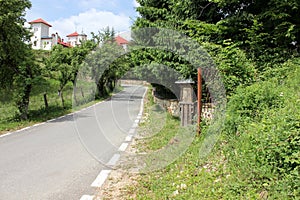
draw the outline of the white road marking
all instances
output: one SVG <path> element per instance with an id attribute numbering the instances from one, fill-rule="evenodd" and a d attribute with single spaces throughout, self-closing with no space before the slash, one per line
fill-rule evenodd
<path id="1" fill-rule="evenodd" d="M 43 122 L 41 123 L 35 124 L 31 127 L 35 127 L 40 126 L 45 124 L 47 123 Z"/>
<path id="2" fill-rule="evenodd" d="M 138 127 L 138 123 L 135 122 L 132 126 L 133 130 L 134 129 Z"/>
<path id="3" fill-rule="evenodd" d="M 114 155 L 109 161 L 107 164 L 109 166 L 115 166 L 118 161 L 120 157 L 120 154 L 114 154 Z"/>
<path id="4" fill-rule="evenodd" d="M 135 133 L 135 129 L 133 128 L 132 127 L 129 131 L 129 134 L 134 134 Z"/>
<path id="5" fill-rule="evenodd" d="M 56 120 L 57 119 L 52 119 L 50 120 L 46 121 L 48 122 L 52 122 Z"/>
<path id="6" fill-rule="evenodd" d="M 102 170 L 100 173 L 91 185 L 91 187 L 101 187 L 107 178 L 111 171 L 112 170 Z"/>
<path id="7" fill-rule="evenodd" d="M 128 135 L 125 139 L 126 142 L 130 142 L 132 140 L 133 136 L 134 135 Z"/>
<path id="8" fill-rule="evenodd" d="M 10 132 L 8 132 L 8 133 L 1 135 L 0 134 L 0 138 L 8 136 L 14 133 Z"/>
<path id="9" fill-rule="evenodd" d="M 118 151 L 122 152 L 126 150 L 129 144 L 130 143 L 125 143 L 127 142 L 131 142 L 134 134 L 139 122 L 142 117 L 144 108 L 144 99 L 147 92 L 147 88 L 146 90 L 141 101 L 140 111 L 132 127 L 129 131 L 130 136 L 129 134 L 125 139 L 125 142 L 123 143 L 121 145 L 118 150 Z M 101 187 L 104 183 L 107 178 L 111 172 L 111 170 L 102 170 L 95 180 L 91 185 L 91 187 Z M 121 156 L 120 154 L 114 154 L 107 164 L 109 166 L 113 166 L 117 163 Z M 95 196 L 83 195 L 80 200 L 92 200 L 94 197 Z M 97 105 L 104 102 L 100 102 L 90 107 L 95 107 Z M 85 109 L 88 109 L 89 107 L 88 108 Z"/>
<path id="10" fill-rule="evenodd" d="M 102 101 L 100 102 L 99 102 L 93 105 L 86 108 L 84 108 L 73 113 L 65 114 L 67 115 L 62 116 L 52 119 L 48 120 L 45 122 L 44 122 L 37 124 L 27 127 L 23 128 L 24 129 L 17 130 L 13 132 L 9 132 L 5 134 L 0 135 L 0 138 L 4 137 L 17 133 L 22 132 L 33 127 L 34 127 L 44 124 L 49 123 L 54 121 L 59 120 L 67 116 L 70 116 L 74 114 L 75 113 L 79 113 L 88 109 L 89 108 L 95 107 L 95 106 L 100 104 L 106 101 Z"/>
<path id="11" fill-rule="evenodd" d="M 26 127 L 22 129 L 19 131 L 24 131 L 29 129 L 30 128 L 32 127 Z"/>
<path id="12" fill-rule="evenodd" d="M 125 151 L 128 146 L 128 143 L 121 143 L 123 144 L 119 147 L 118 151 Z"/>
<path id="13" fill-rule="evenodd" d="M 93 200 L 95 196 L 88 195 L 84 195 L 79 199 L 82 200 Z"/>

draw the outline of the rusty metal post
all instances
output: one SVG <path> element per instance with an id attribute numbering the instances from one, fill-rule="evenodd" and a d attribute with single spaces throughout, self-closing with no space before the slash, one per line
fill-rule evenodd
<path id="1" fill-rule="evenodd" d="M 197 123 L 198 127 L 198 135 L 202 134 L 201 133 L 201 118 L 202 112 L 201 114 L 202 110 L 202 101 L 201 103 L 202 95 L 202 75 L 201 68 L 198 68 L 198 91 L 197 89 L 198 96 L 197 94 L 198 98 L 198 107 L 197 105 L 198 113 L 198 119 Z"/>

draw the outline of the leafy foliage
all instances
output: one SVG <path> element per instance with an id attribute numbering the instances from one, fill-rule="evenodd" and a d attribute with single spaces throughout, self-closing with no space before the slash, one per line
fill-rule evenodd
<path id="1" fill-rule="evenodd" d="M 287 77 L 284 81 L 278 81 L 278 77 L 243 88 L 239 88 L 231 100 L 228 107 L 228 118 L 226 126 L 228 136 L 230 143 L 227 150 L 228 156 L 231 160 L 230 164 L 233 169 L 237 168 L 247 174 L 242 175 L 235 172 L 236 176 L 242 176 L 240 181 L 245 181 L 250 184 L 253 188 L 270 191 L 269 195 L 273 198 L 287 199 L 294 198 L 299 195 L 299 169 L 300 163 L 299 159 L 300 141 L 299 125 L 300 121 L 299 114 L 300 109 L 299 105 L 299 80 L 297 77 L 299 70 L 296 64 L 298 60 L 289 62 L 289 71 Z M 231 149 L 235 149 L 233 153 Z M 240 186 L 241 182 L 237 182 Z"/>
<path id="2" fill-rule="evenodd" d="M 28 119 L 28 112 L 29 100 L 32 87 L 32 83 L 39 72 L 38 66 L 35 63 L 33 54 L 29 44 L 28 45 L 30 33 L 24 26 L 25 21 L 24 17 L 26 9 L 31 7 L 30 1 L 26 0 L 18 0 L 6 1 L 2 0 L 0 3 L 0 74 L 0 84 L 1 88 L 15 88 L 15 101 L 22 119 Z"/>
<path id="3" fill-rule="evenodd" d="M 170 0 L 149 1 L 139 0 L 141 6 L 137 10 L 142 14 L 136 21 L 133 28 L 156 27 L 179 31 L 194 39 L 211 55 L 222 77 L 228 92 L 229 103 L 227 109 L 227 117 L 223 134 L 214 151 L 207 160 L 199 160 L 199 146 L 202 138 L 196 140 L 184 156 L 161 172 L 155 172 L 142 177 L 140 183 L 141 189 L 136 196 L 140 199 L 258 199 L 299 199 L 299 152 L 300 148 L 299 144 L 299 101 L 300 97 L 299 88 L 299 34 L 300 30 L 299 13 L 299 2 L 294 0 L 290 1 L 269 0 L 265 1 L 235 0 L 188 0 L 184 1 Z M 156 54 L 145 52 L 146 57 L 154 61 Z M 154 62 L 163 63 L 163 54 L 169 55 L 165 52 L 158 52 L 162 55 Z M 186 70 L 184 64 L 182 68 L 188 76 L 193 77 L 193 72 Z M 172 56 L 170 62 L 183 64 Z M 144 58 L 140 55 L 139 63 Z M 181 188 L 182 184 L 188 187 Z M 205 125 L 203 135 L 205 137 Z"/>
<path id="4" fill-rule="evenodd" d="M 115 41 L 115 37 L 114 30 L 107 27 L 105 30 L 99 31 L 98 35 L 93 34 L 94 40 L 98 41 L 99 47 L 91 54 L 86 58 L 84 65 L 89 72 L 92 80 L 94 80 L 97 87 L 97 91 L 96 96 L 98 98 L 108 95 L 115 87 L 118 79 L 126 72 L 128 67 L 127 61 L 128 61 L 124 55 L 126 50 L 121 46 L 118 45 Z"/>
<path id="5" fill-rule="evenodd" d="M 273 76 L 273 80 L 268 80 L 245 87 L 240 87 L 232 96 L 229 103 L 227 113 L 233 123 L 227 123 L 222 135 L 209 157 L 205 159 L 199 159 L 199 150 L 203 140 L 207 135 L 208 126 L 203 124 L 202 137 L 196 138 L 193 143 L 179 159 L 162 170 L 140 175 L 138 179 L 139 190 L 129 187 L 129 192 L 135 194 L 136 199 L 239 199 L 298 199 L 299 195 L 300 137 L 299 133 L 300 121 L 299 115 L 300 111 L 299 75 L 298 58 L 282 64 L 288 69 L 284 73 L 286 77 L 282 79 L 282 74 L 277 72 L 277 76 Z M 144 141 L 142 146 L 150 149 L 155 147 L 158 142 L 151 138 Z M 166 121 L 164 128 L 170 127 L 170 122 Z M 160 138 L 168 136 L 166 131 Z"/>
<path id="6" fill-rule="evenodd" d="M 75 87 L 75 82 L 79 68 L 82 63 L 89 52 L 95 47 L 95 43 L 88 41 L 79 46 L 71 48 L 65 48 L 60 45 L 56 45 L 52 50 L 50 55 L 46 61 L 46 69 L 50 75 L 50 77 L 55 79 L 59 81 L 60 83 L 58 90 L 59 95 L 61 99 L 63 107 L 65 107 L 64 102 L 63 94 L 63 90 L 68 83 L 68 82 L 72 82 Z"/>
<path id="7" fill-rule="evenodd" d="M 27 46 L 24 42 L 29 40 L 29 31 L 23 27 L 25 21 L 24 17 L 26 9 L 31 7 L 30 1 L 26 0 L 19 0 L 7 1 L 1 0 L 0 3 L 0 63 L 1 69 L 0 73 L 1 87 L 7 86 L 7 84 L 12 84 L 13 79 L 14 75 L 18 74 L 19 70 L 18 68 L 24 60 L 23 54 L 28 50 Z"/>

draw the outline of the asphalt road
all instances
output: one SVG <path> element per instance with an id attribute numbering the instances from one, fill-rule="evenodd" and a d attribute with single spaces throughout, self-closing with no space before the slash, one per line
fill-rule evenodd
<path id="1" fill-rule="evenodd" d="M 126 86 L 123 91 L 112 97 L 112 99 L 101 103 L 71 115 L 45 123 L 41 125 L 32 127 L 23 131 L 10 134 L 0 138 L 0 199 L 7 200 L 15 199 L 19 200 L 24 199 L 36 200 L 49 199 L 80 199 L 82 195 L 95 193 L 97 188 L 92 188 L 91 184 L 95 179 L 101 170 L 107 168 L 106 164 L 118 149 L 126 137 L 140 110 L 141 100 L 146 88 L 139 86 Z"/>

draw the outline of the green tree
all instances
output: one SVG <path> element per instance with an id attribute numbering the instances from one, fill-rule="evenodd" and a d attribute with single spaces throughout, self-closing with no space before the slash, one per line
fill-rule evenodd
<path id="1" fill-rule="evenodd" d="M 243 0 L 212 0 L 208 1 L 202 0 L 187 0 L 183 1 L 175 0 L 160 0 L 156 1 L 146 0 L 138 0 L 141 5 L 137 10 L 141 15 L 134 24 L 134 28 L 147 27 L 165 27 L 182 31 L 194 38 L 204 37 L 212 42 L 223 45 L 223 41 L 230 39 L 240 48 L 245 50 L 247 57 L 259 62 L 260 70 L 264 70 L 264 62 L 280 62 L 291 56 L 298 55 L 300 23 L 299 16 L 300 12 L 299 8 L 300 4 L 297 0 L 288 1 L 274 0 L 261 1 Z"/>
<path id="2" fill-rule="evenodd" d="M 110 28 L 108 25 L 107 27 L 99 31 L 98 32 L 97 34 L 93 32 L 91 33 L 92 37 L 92 40 L 98 45 L 108 42 L 114 42 L 115 34 L 114 28 Z"/>
<path id="3" fill-rule="evenodd" d="M 108 27 L 100 31 L 99 31 L 97 35 L 93 34 L 94 41 L 98 44 L 99 48 L 92 54 L 87 57 L 86 62 L 87 67 L 90 68 L 92 78 L 95 82 L 97 86 L 97 92 L 96 96 L 97 98 L 105 96 L 111 91 L 113 90 L 116 85 L 117 79 L 121 77 L 126 71 L 126 69 L 129 65 L 127 64 L 127 60 L 124 55 L 125 51 L 122 46 L 119 46 L 115 41 L 115 34 L 114 30 Z"/>
<path id="4" fill-rule="evenodd" d="M 58 80 L 60 84 L 59 83 L 58 93 L 61 99 L 62 105 L 65 108 L 65 104 L 63 94 L 63 90 L 69 81 L 74 80 L 74 73 L 72 63 L 71 49 L 65 48 L 60 45 L 56 45 L 51 52 L 51 54 L 47 61 L 47 70 L 49 70 L 51 78 Z"/>
<path id="5" fill-rule="evenodd" d="M 63 91 L 66 85 L 70 82 L 72 82 L 74 88 L 76 88 L 76 79 L 80 66 L 84 60 L 87 55 L 95 48 L 95 44 L 91 41 L 86 41 L 80 46 L 75 47 L 71 48 L 65 48 L 60 45 L 56 45 L 51 52 L 51 54 L 46 62 L 47 70 L 49 70 L 51 77 L 59 81 L 60 84 L 58 89 L 58 93 L 61 98 L 62 105 L 65 109 L 65 103 L 63 95 Z"/>
<path id="6" fill-rule="evenodd" d="M 233 0 L 213 0 L 219 5 L 220 9 L 224 10 L 226 14 L 224 18 L 219 21 L 219 25 L 223 27 L 222 37 L 225 39 L 231 39 L 247 52 L 250 57 L 261 62 L 260 64 L 262 67 L 264 62 L 282 62 L 294 55 L 298 55 L 297 51 L 298 47 L 300 26 L 300 21 L 298 17 L 300 12 L 299 8 L 300 4 L 298 0 L 284 1 L 277 0 L 257 1 L 245 0 L 241 1 Z M 262 71 L 264 69 L 260 67 Z"/>
<path id="7" fill-rule="evenodd" d="M 28 111 L 29 101 L 33 80 L 38 72 L 38 68 L 35 61 L 29 42 L 30 38 L 30 33 L 28 29 L 24 28 L 25 18 L 24 20 L 25 10 L 30 8 L 31 4 L 29 0 L 12 0 L 8 1 L 2 0 L 0 2 L 0 74 L 0 84 L 2 88 L 16 88 L 16 103 L 19 110 L 21 119 L 28 119 Z"/>
<path id="8" fill-rule="evenodd" d="M 143 31 L 133 31 L 139 33 L 134 35 L 134 41 L 139 44 L 146 46 L 157 46 L 166 47 L 170 45 L 174 45 L 178 51 L 186 52 L 185 54 L 198 59 L 197 63 L 190 63 L 182 57 L 174 54 L 168 50 L 160 51 L 154 49 L 138 52 L 134 52 L 133 60 L 136 65 L 150 64 L 152 62 L 162 64 L 172 68 L 181 74 L 183 78 L 191 78 L 197 81 L 195 67 L 192 67 L 191 64 L 207 68 L 211 68 L 211 63 L 207 63 L 208 54 L 212 57 L 208 60 L 213 60 L 223 79 L 224 84 L 228 94 L 231 94 L 237 86 L 244 84 L 249 85 L 255 80 L 255 65 L 248 59 L 246 54 L 241 50 L 239 45 L 228 40 L 223 36 L 225 27 L 213 23 L 226 17 L 219 14 L 212 16 L 214 12 L 217 8 L 218 4 L 214 2 L 190 0 L 184 1 L 163 1 L 141 1 L 141 6 L 137 10 L 142 13 L 140 17 L 133 26 L 133 30 L 150 26 L 159 27 L 158 29 L 152 27 L 151 31 L 147 31 L 147 36 L 143 35 Z M 169 36 L 165 37 L 162 28 L 167 28 L 171 34 L 173 29 L 182 34 L 177 37 L 173 34 Z M 185 35 L 189 36 L 201 45 L 204 49 L 197 47 L 192 43 L 185 41 Z M 160 15 L 162 9 L 169 10 L 164 15 Z M 148 7 L 155 10 L 147 14 Z M 165 38 L 173 38 L 169 42 Z M 193 53 L 193 49 L 199 51 Z M 198 4 L 198 10 L 195 8 Z M 222 9 L 219 5 L 218 9 Z"/>

